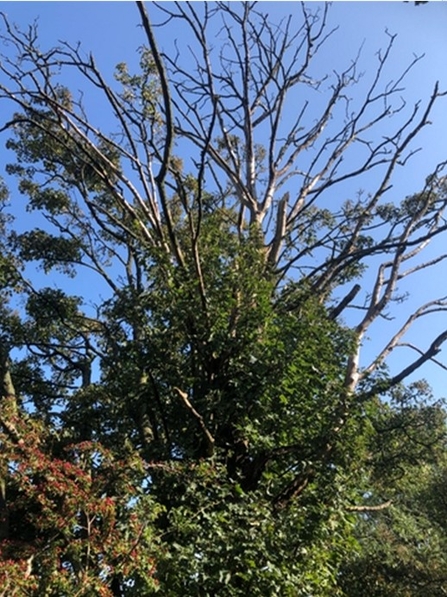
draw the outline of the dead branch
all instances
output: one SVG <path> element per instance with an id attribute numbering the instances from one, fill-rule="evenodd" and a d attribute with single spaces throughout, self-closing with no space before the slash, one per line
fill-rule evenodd
<path id="1" fill-rule="evenodd" d="M 347 506 L 345 510 L 352 512 L 375 512 L 384 510 L 388 508 L 393 504 L 392 500 L 390 500 L 378 505 L 357 505 Z"/>
<path id="2" fill-rule="evenodd" d="M 186 407 L 198 422 L 201 429 L 204 435 L 206 442 L 207 452 L 207 456 L 211 456 L 214 452 L 215 439 L 214 438 L 208 429 L 205 423 L 203 418 L 192 405 L 186 393 L 178 388 L 179 387 L 174 387 L 174 389 L 182 400 Z"/>

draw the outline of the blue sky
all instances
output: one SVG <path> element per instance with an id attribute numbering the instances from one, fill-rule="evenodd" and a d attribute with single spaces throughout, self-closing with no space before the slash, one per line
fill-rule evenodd
<path id="1" fill-rule="evenodd" d="M 387 43 L 386 29 L 391 34 L 397 34 L 394 50 L 387 69 L 390 79 L 405 67 L 415 55 L 426 55 L 406 79 L 405 100 L 411 105 L 420 99 L 427 100 L 437 79 L 442 89 L 447 91 L 447 2 L 433 2 L 417 7 L 413 3 L 395 2 L 335 2 L 330 9 L 329 26 L 339 27 L 328 43 L 319 67 L 321 71 L 346 68 L 360 47 L 363 46 L 360 63 L 366 77 L 376 67 L 376 52 Z M 94 52 L 97 63 L 108 77 L 112 76 L 114 66 L 121 61 L 133 63 L 137 58 L 136 50 L 144 41 L 135 4 L 131 2 L 0 2 L 0 11 L 6 13 L 9 20 L 24 28 L 38 17 L 41 43 L 43 48 L 55 45 L 61 40 L 75 43 L 79 41 L 86 52 Z M 437 163 L 447 158 L 447 98 L 434 109 L 431 127 L 424 129 L 416 144 L 424 149 L 414 157 L 410 165 L 399 172 L 394 183 L 402 197 L 417 191 Z M 447 271 L 445 267 L 435 275 L 430 275 L 408 287 L 411 297 L 406 309 L 420 300 L 446 294 L 445 285 Z M 427 320 L 413 332 L 413 339 L 423 345 L 447 326 L 447 316 L 431 321 Z M 297 2 L 262 2 L 260 8 L 275 19 L 299 10 Z M 437 395 L 446 394 L 447 372 L 429 365 L 423 372 L 434 388 Z M 158 40 L 161 48 L 170 48 L 175 38 L 182 39 L 183 30 L 171 26 L 159 31 Z M 0 175 L 4 175 L 4 164 L 11 159 L 3 150 L 5 136 L 0 142 Z M 13 202 L 21 200 L 14 191 L 13 182 L 9 183 Z M 378 339 L 387 330 L 379 326 L 377 330 Z M 148 10 L 156 19 L 154 7 L 148 3 Z M 375 339 L 369 350 L 374 351 Z M 314 8 L 323 3 L 311 3 Z M 447 361 L 447 348 L 444 352 Z"/>

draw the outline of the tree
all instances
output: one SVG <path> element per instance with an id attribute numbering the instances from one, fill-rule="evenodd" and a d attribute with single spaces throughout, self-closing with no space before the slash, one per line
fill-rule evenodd
<path id="1" fill-rule="evenodd" d="M 447 336 L 446 330 L 399 371 L 387 372 L 383 365 L 415 320 L 446 309 L 445 298 L 435 299 L 414 310 L 369 364 L 360 362 L 361 343 L 373 323 L 398 299 L 397 286 L 402 279 L 440 263 L 445 256 L 421 258 L 427 245 L 447 229 L 443 216 L 447 196 L 442 164 L 435 167 L 422 190 L 396 204 L 384 200 L 395 170 L 412 158 L 414 138 L 429 122 L 431 110 L 443 93 L 435 86 L 427 102 L 411 107 L 397 101 L 406 71 L 391 84 L 383 76 L 395 37 L 378 57 L 377 70 L 360 98 L 350 100 L 347 92 L 359 82 L 357 60 L 328 84 L 312 75 L 312 63 L 327 39 L 328 8 L 312 14 L 304 5 L 298 25 L 290 18 L 275 26 L 254 4 L 160 4 L 156 9 L 165 21 L 180 20 L 195 47 L 196 67 L 186 69 L 178 56 L 161 52 L 143 3 L 136 3 L 148 46 L 141 49 L 138 73 L 119 63 L 114 82 L 106 81 L 92 57 L 67 44 L 45 51 L 38 47 L 36 27 L 21 33 L 4 18 L 6 53 L 1 64 L 0 99 L 17 110 L 2 127 L 16 161 L 7 167 L 40 220 L 36 227 L 20 233 L 10 225 L 2 230 L 5 268 L 3 291 L 12 304 L 1 312 L 2 338 L 2 552 L 5 586 L 16 586 L 26 594 L 173 595 L 344 595 L 353 589 L 352 572 L 360 568 L 374 541 L 362 543 L 363 525 L 376 538 L 383 528 L 373 513 L 404 512 L 395 497 L 401 490 L 390 469 L 398 463 L 410 475 L 411 467 L 438 466 L 433 446 L 421 440 L 436 425 L 437 450 L 444 436 L 443 409 L 406 402 L 425 393 L 420 385 L 402 386 L 407 377 L 437 355 Z M 112 123 L 108 134 L 88 115 L 89 107 L 63 83 L 73 70 L 101 96 Z M 378 184 L 367 194 L 332 206 L 326 195 L 374 170 Z M 87 296 L 69 294 L 64 277 L 79 276 L 88 270 L 102 287 L 93 309 Z M 27 263 L 36 261 L 56 283 L 48 288 L 28 275 Z M 291 122 L 286 116 L 298 89 L 303 101 Z M 358 322 L 341 319 L 357 298 Z M 373 136 L 384 122 L 388 136 Z M 383 453 L 383 437 L 390 436 L 388 452 Z M 326 91 L 326 104 L 313 100 Z M 213 50 L 217 30 L 223 42 Z M 393 480 L 382 484 L 379 471 Z M 398 419 L 399 441 L 392 434 Z"/>
<path id="2" fill-rule="evenodd" d="M 375 422 L 378 434 L 374 441 L 380 440 L 380 450 L 374 450 L 379 457 L 374 468 L 376 477 L 374 485 L 387 490 L 391 502 L 386 508 L 367 510 L 355 530 L 363 549 L 342 564 L 340 580 L 345 595 L 367 594 L 372 596 L 403 595 L 444 595 L 447 569 L 444 557 L 445 547 L 445 500 L 443 500 L 445 479 L 445 413 L 431 401 L 423 406 L 416 403 L 408 390 L 395 392 L 393 398 L 394 408 L 390 409 L 388 405 L 382 405 Z M 412 390 L 417 397 L 428 390 L 420 386 Z"/>

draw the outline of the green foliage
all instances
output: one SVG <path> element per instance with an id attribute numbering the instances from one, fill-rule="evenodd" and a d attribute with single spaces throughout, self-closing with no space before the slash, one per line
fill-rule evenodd
<path id="1" fill-rule="evenodd" d="M 31 294 L 15 334 L 34 346 L 32 356 L 13 365 L 18 387 L 36 414 L 7 420 L 17 428 L 17 436 L 4 434 L 3 469 L 7 468 L 8 508 L 6 515 L 11 534 L 2 547 L 5 582 L 14 582 L 30 594 L 118 595 L 118 585 L 125 595 L 260 595 L 359 595 L 366 585 L 371 595 L 406 594 L 403 581 L 412 565 L 421 570 L 417 583 L 427 576 L 431 551 L 442 552 L 441 533 L 435 532 L 432 545 L 409 546 L 433 531 L 430 471 L 439 465 L 436 454 L 430 455 L 444 433 L 442 409 L 417 403 L 427 389 L 422 385 L 395 388 L 390 403 L 346 393 L 345 370 L 353 348 L 353 333 L 330 318 L 326 307 L 303 283 L 281 288 L 268 267 L 255 227 L 241 238 L 233 228 L 231 212 L 202 214 L 200 236 L 195 250 L 186 220 L 177 224 L 184 260 L 181 266 L 156 249 L 139 248 L 143 285 L 125 284 L 101 306 L 96 322 L 82 313 L 82 300 L 50 287 Z M 57 241 L 45 252 L 46 233 L 37 230 L 14 241 L 20 259 L 37 259 L 44 264 L 67 250 Z M 390 510 L 364 515 L 351 508 L 357 504 L 374 505 L 392 499 Z M 94 384 L 86 373 L 94 350 L 100 355 L 100 378 Z M 413 511 L 422 499 L 431 512 L 423 519 Z M 400 479 L 399 470 L 418 479 L 417 485 Z M 78 260 L 67 252 L 67 264 Z"/>
<path id="2" fill-rule="evenodd" d="M 435 463 L 412 466 L 402 463 L 399 477 L 388 483 L 386 492 L 392 501 L 392 505 L 382 511 L 368 513 L 359 520 L 355 531 L 362 548 L 355 557 L 345 560 L 341 568 L 340 585 L 346 595 L 362 595 L 366 593 L 374 597 L 399 596 L 424 596 L 428 594 L 436 596 L 444 594 L 447 569 L 445 558 L 446 540 L 444 491 L 445 487 L 445 455 L 440 455 Z M 385 493 L 383 489 L 378 488 L 381 494 Z"/>
<path id="3" fill-rule="evenodd" d="M 154 126 L 161 123 L 160 117 L 157 104 L 157 99 L 160 93 L 160 86 L 153 58 L 151 52 L 146 48 L 140 48 L 139 74 L 130 74 L 126 63 L 119 63 L 116 67 L 115 74 L 115 78 L 122 86 L 122 90 L 120 94 L 121 99 L 128 105 L 135 106 L 137 101 L 139 104 L 139 109 L 138 113 L 144 120 L 151 121 Z"/>
<path id="4" fill-rule="evenodd" d="M 58 236 L 54 236 L 43 230 L 37 229 L 16 236 L 13 241 L 18 246 L 18 254 L 20 258 L 26 261 L 32 261 L 36 260 L 41 261 L 44 272 L 47 273 L 55 266 L 62 268 L 62 271 L 71 272 L 74 276 L 74 271 L 72 266 L 80 261 L 81 257 L 79 242 L 74 239 L 70 239 Z"/>
<path id="5" fill-rule="evenodd" d="M 69 447 L 56 458 L 59 443 L 52 440 L 51 457 L 36 449 L 34 457 L 24 452 L 4 454 L 13 470 L 25 466 L 26 477 L 44 475 L 47 480 L 29 485 L 14 473 L 8 482 L 9 492 L 21 497 L 13 502 L 29 513 L 30 523 L 36 526 L 24 543 L 37 553 L 33 532 L 50 540 L 52 550 L 44 560 L 34 559 L 30 585 L 41 577 L 36 592 L 47 586 L 57 593 L 73 591 L 80 578 L 92 587 L 110 587 L 114 577 L 107 577 L 108 557 L 120 561 L 115 552 L 109 557 L 103 551 L 109 545 L 99 529 L 85 539 L 76 537 L 82 511 L 94 509 L 97 521 L 106 516 L 104 498 L 128 500 L 140 524 L 140 498 L 160 514 L 148 518 L 151 540 L 138 546 L 145 553 L 156 554 L 145 594 L 150 594 L 150 581 L 159 583 L 162 594 L 233 595 L 305 595 L 317 588 L 321 595 L 334 593 L 338 565 L 347 549 L 355 548 L 352 517 L 342 510 L 350 495 L 344 470 L 351 459 L 341 436 L 334 445 L 333 428 L 346 404 L 343 373 L 352 340 L 349 332 L 328 318 L 325 307 L 304 291 L 295 290 L 293 311 L 266 269 L 264 254 L 255 231 L 241 241 L 226 220 L 212 214 L 203 218 L 199 246 L 202 284 L 198 283 L 194 254 L 184 233 L 184 267 L 176 266 L 158 252 L 144 254 L 147 285 L 140 294 L 126 286 L 103 306 L 99 348 L 103 355 L 101 381 L 70 391 L 62 386 L 75 383 L 83 334 L 92 334 L 80 310 L 80 300 L 50 287 L 31 295 L 26 306 L 28 336 L 42 352 L 38 360 L 54 371 L 52 383 L 38 387 L 38 372 L 30 366 L 16 364 L 16 375 L 38 418 L 48 419 L 50 403 L 39 396 L 46 388 L 66 397 L 55 414 L 64 445 L 96 446 L 92 457 Z M 103 474 L 104 449 L 124 477 L 127 473 L 122 463 L 127 454 L 141 454 L 149 465 L 149 477 L 124 486 L 122 498 L 116 488 L 104 489 L 114 474 L 109 466 Z M 134 536 L 124 510 L 120 528 L 125 535 L 113 535 L 111 546 L 126 554 L 126 536 Z M 133 587 L 141 586 L 132 571 L 142 565 L 136 556 L 134 568 L 113 564 Z M 77 466 L 79 458 L 86 464 L 85 473 L 76 469 L 76 490 L 65 477 L 66 466 Z M 297 504 L 293 504 L 294 484 L 301 475 L 308 488 Z M 77 572 L 85 550 L 89 553 L 89 572 Z M 60 514 L 56 505 L 67 499 L 74 505 Z M 64 586 L 54 570 L 61 566 L 68 583 Z M 39 519 L 32 501 L 47 509 Z M 20 381 L 26 375 L 34 377 L 34 385 Z M 14 508 L 7 514 L 13 521 L 19 517 Z M 105 479 L 93 487 L 90 479 Z M 213 440 L 211 453 L 207 432 Z"/>

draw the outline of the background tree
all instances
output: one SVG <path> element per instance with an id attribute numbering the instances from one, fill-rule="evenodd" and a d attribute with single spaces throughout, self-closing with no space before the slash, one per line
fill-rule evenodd
<path id="1" fill-rule="evenodd" d="M 366 510 L 356 525 L 356 534 L 363 549 L 343 563 L 339 581 L 345 594 L 350 595 L 420 595 L 441 595 L 445 592 L 446 564 L 443 554 L 445 549 L 445 503 L 442 497 L 445 480 L 445 414 L 438 404 L 434 404 L 429 392 L 420 383 L 403 391 L 393 392 L 392 405 L 382 405 L 373 423 L 377 432 L 373 441 L 379 443 L 373 451 L 377 456 L 375 464 L 372 468 L 374 479 L 373 486 L 390 497 L 390 502 L 386 508 Z M 425 405 L 421 405 L 421 398 L 426 393 L 428 401 Z"/>
<path id="2" fill-rule="evenodd" d="M 136 3 L 148 46 L 141 49 L 138 73 L 119 63 L 114 82 L 106 81 L 92 57 L 67 43 L 47 51 L 39 48 L 35 26 L 21 33 L 4 18 L 6 53 L 1 64 L 0 97 L 17 111 L 2 127 L 16 161 L 7 167 L 36 215 L 37 226 L 20 232 L 12 226 L 3 230 L 6 293 L 12 294 L 11 310 L 2 312 L 2 351 L 2 555 L 7 586 L 23 587 L 24 594 L 139 595 L 160 591 L 163 595 L 354 595 L 357 577 L 383 536 L 398 537 L 386 544 L 394 567 L 393 550 L 408 541 L 400 531 L 441 469 L 444 428 L 443 408 L 418 402 L 426 393 L 423 385 L 402 386 L 406 378 L 438 353 L 447 336 L 445 330 L 399 370 L 388 373 L 383 365 L 416 320 L 447 308 L 443 297 L 419 306 L 386 341 L 370 364 L 359 360 L 362 342 L 374 322 L 386 316 L 402 279 L 440 263 L 446 255 L 423 259 L 423 249 L 446 229 L 443 213 L 447 197 L 442 164 L 434 168 L 422 190 L 398 203 L 385 200 L 395 170 L 412 158 L 414 139 L 429 122 L 434 104 L 443 94 L 436 85 L 424 104 L 408 106 L 398 98 L 406 74 L 418 59 L 390 83 L 383 74 L 395 39 L 378 56 L 377 69 L 355 100 L 348 97 L 360 78 L 357 60 L 329 81 L 314 78 L 312 64 L 331 32 L 327 30 L 328 8 L 314 14 L 303 5 L 299 23 L 290 18 L 276 25 L 253 4 L 160 4 L 156 10 L 164 22 L 180 19 L 194 48 L 195 65 L 186 69 L 179 55 L 161 52 L 143 3 Z M 96 126 L 84 101 L 67 88 L 65 76 L 74 71 L 102 99 L 110 130 Z M 375 171 L 376 186 L 353 200 L 333 204 L 334 190 Z M 93 297 L 69 292 L 66 280 L 84 271 L 93 275 L 99 290 Z M 374 587 L 380 581 L 389 593 L 403 577 L 376 566 L 366 579 Z M 405 552 L 422 570 L 417 582 L 434 572 L 420 544 Z M 56 283 L 44 288 L 29 275 L 29 262 L 37 262 Z M 425 525 L 437 527 L 430 510 L 408 535 L 411 542 Z M 352 304 L 360 315 L 356 322 L 341 320 Z M 407 481 L 415 470 L 426 475 L 417 486 Z"/>

